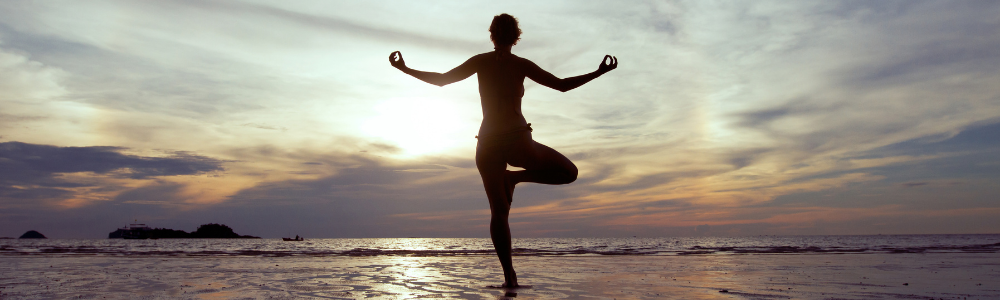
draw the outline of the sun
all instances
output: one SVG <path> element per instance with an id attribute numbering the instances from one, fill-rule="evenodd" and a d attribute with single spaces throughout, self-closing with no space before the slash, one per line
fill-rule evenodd
<path id="1" fill-rule="evenodd" d="M 474 135 L 475 124 L 470 124 L 468 119 L 455 103 L 446 100 L 431 98 L 395 98 L 381 102 L 374 107 L 375 115 L 363 122 L 362 131 L 366 136 L 394 145 L 403 149 L 400 155 L 408 157 L 442 153 L 475 142 L 470 134 Z"/>

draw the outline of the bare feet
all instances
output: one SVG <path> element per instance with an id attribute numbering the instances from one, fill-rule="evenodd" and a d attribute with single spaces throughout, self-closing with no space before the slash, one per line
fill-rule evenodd
<path id="1" fill-rule="evenodd" d="M 513 290 L 518 289 L 530 289 L 533 287 L 530 285 L 511 285 L 506 282 L 501 285 L 490 285 L 486 288 L 501 289 Z"/>

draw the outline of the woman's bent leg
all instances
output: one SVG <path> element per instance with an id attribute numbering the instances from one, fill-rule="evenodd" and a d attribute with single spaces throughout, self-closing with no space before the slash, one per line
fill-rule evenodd
<path id="1" fill-rule="evenodd" d="M 511 237 L 508 220 L 510 205 L 510 196 L 506 189 L 505 178 L 506 163 L 502 152 L 496 148 L 485 150 L 477 147 L 476 160 L 477 167 L 481 175 L 490 205 L 491 213 L 490 234 L 504 273 L 505 280 L 504 285 L 510 287 L 518 286 L 516 274 L 512 265 L 511 248 Z"/>
<path id="2" fill-rule="evenodd" d="M 526 170 L 518 171 L 512 171 L 507 173 L 507 178 L 510 183 L 510 190 L 512 190 L 514 184 L 521 182 L 530 182 L 555 185 L 571 183 L 577 179 L 578 173 L 577 167 L 567 158 L 557 151 L 549 147 L 531 140 L 529 145 L 523 148 L 527 151 L 518 151 L 515 157 L 511 161 L 511 165 L 524 168 Z"/>

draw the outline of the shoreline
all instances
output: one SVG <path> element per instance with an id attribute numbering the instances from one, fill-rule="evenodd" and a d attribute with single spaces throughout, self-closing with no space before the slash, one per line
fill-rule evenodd
<path id="1" fill-rule="evenodd" d="M 582 298 L 605 299 L 799 299 L 942 298 L 987 299 L 1000 297 L 1000 253 L 907 253 L 903 254 L 775 254 L 640 256 L 518 256 L 515 261 L 520 281 L 533 288 L 510 291 L 485 288 L 502 282 L 502 273 L 494 256 L 428 257 L 394 256 L 350 257 L 281 257 L 61 256 L 5 256 L 0 263 L 0 299 L 51 298 L 88 298 L 131 299 L 138 296 L 148 299 L 192 298 L 199 299 L 327 297 L 337 299 L 369 298 L 419 298 L 434 297 L 476 299 L 573 299 Z"/>

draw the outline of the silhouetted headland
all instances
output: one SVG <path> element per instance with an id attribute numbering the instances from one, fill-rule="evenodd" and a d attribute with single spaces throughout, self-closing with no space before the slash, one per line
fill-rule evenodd
<path id="1" fill-rule="evenodd" d="M 25 233 L 18 238 L 21 239 L 46 239 L 47 237 L 37 231 L 33 230 L 30 230 Z"/>
<path id="2" fill-rule="evenodd" d="M 150 228 L 142 224 L 130 224 L 130 226 L 120 228 L 113 232 L 109 233 L 109 239 L 115 239 L 121 238 L 128 239 L 148 239 L 171 238 L 254 238 L 259 239 L 260 237 L 248 235 L 240 235 L 236 233 L 228 226 L 221 224 L 210 223 L 199 226 L 196 231 L 189 233 L 182 230 L 178 230 L 162 228 Z"/>

